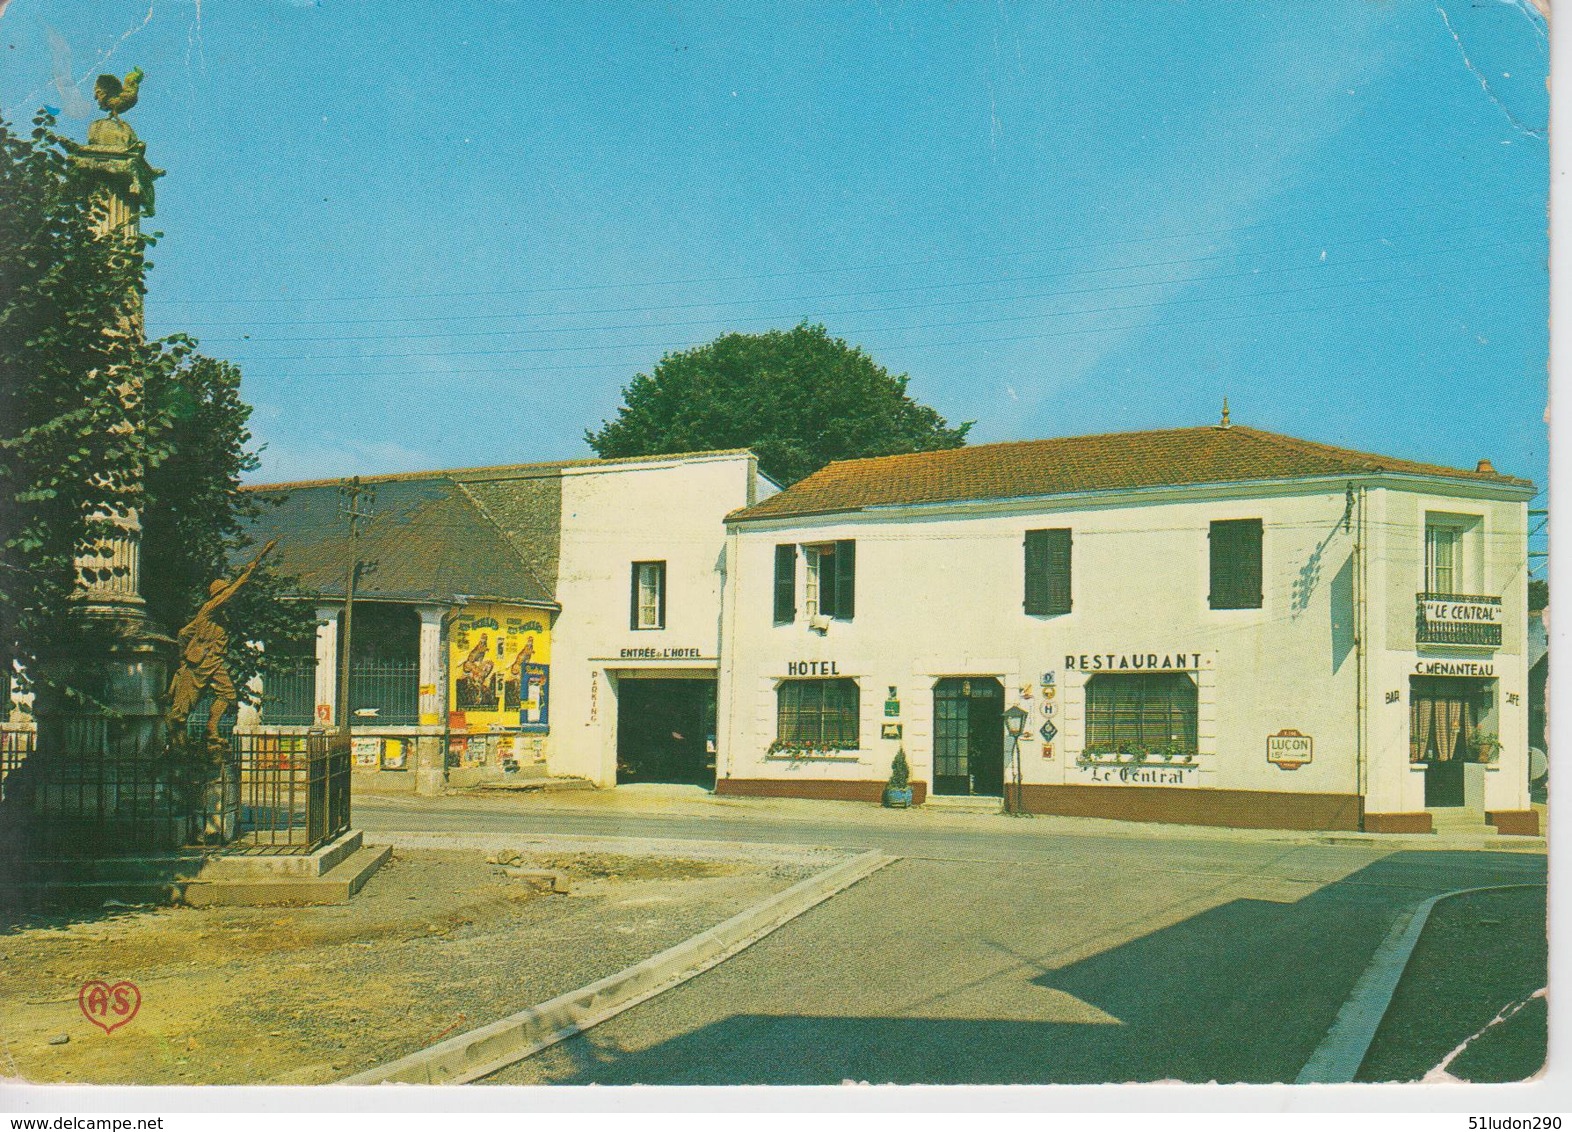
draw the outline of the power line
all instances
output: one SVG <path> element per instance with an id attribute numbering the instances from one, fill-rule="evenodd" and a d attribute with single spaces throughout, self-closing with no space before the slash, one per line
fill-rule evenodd
<path id="1" fill-rule="evenodd" d="M 1229 296 L 1199 296 L 1058 312 L 1044 312 L 937 323 L 922 323 L 903 326 L 870 328 L 855 333 L 862 335 L 952 328 L 1039 319 L 1065 318 L 1142 309 L 1152 309 L 1200 303 L 1241 301 L 1324 290 L 1393 282 L 1430 279 L 1460 274 L 1477 274 L 1480 269 L 1474 264 L 1465 267 L 1388 279 L 1342 281 Z M 350 354 L 261 355 L 257 361 L 365 360 L 400 360 L 433 357 L 493 356 L 598 351 L 622 349 L 672 349 L 680 346 L 669 342 L 644 342 L 640 343 L 513 347 L 481 350 L 408 351 L 402 353 Z"/>
<path id="2" fill-rule="evenodd" d="M 904 350 L 972 346 L 1125 331 L 1185 327 L 1246 318 L 1261 318 L 1356 309 L 1420 301 L 1437 297 L 1429 292 L 1421 294 L 1323 306 L 1296 308 L 1267 312 L 1252 311 L 1235 314 L 1203 317 L 1173 322 L 1141 323 L 1104 327 L 1075 329 L 1037 334 L 926 343 L 874 344 L 869 347 L 886 353 Z M 306 374 L 251 374 L 252 379 L 280 380 L 290 378 L 313 380 L 370 377 L 425 376 L 443 378 L 468 374 L 499 373 L 505 374 L 552 373 L 568 370 L 625 368 L 633 362 L 551 366 L 414 370 L 388 370 Z M 1541 285 L 1535 281 L 1515 284 L 1503 284 L 1492 289 L 1497 293 Z M 606 347 L 632 349 L 645 347 L 630 344 L 623 347 Z M 441 358 L 442 354 L 408 355 Z"/>
<path id="3" fill-rule="evenodd" d="M 1193 276 L 1005 296 L 939 300 L 930 302 L 820 312 L 813 317 L 826 318 L 951 306 L 1017 302 L 1089 294 L 1220 281 L 1302 271 L 1352 267 L 1539 242 L 1536 237 L 1430 249 L 1360 259 L 1258 268 L 1221 274 Z M 714 324 L 715 318 L 575 327 L 551 327 L 473 331 L 455 331 L 407 334 L 333 335 L 310 335 L 256 338 L 249 336 L 205 339 L 212 343 L 342 342 L 449 339 L 531 334 L 601 333 L 624 330 L 643 330 Z M 732 321 L 755 321 L 778 320 L 776 315 L 733 316 Z M 499 315 L 477 317 L 544 317 L 540 315 Z"/>
<path id="4" fill-rule="evenodd" d="M 1261 222 L 1249 225 L 1146 236 L 1132 236 L 1112 241 L 1096 241 L 975 256 L 956 256 L 841 267 L 809 267 L 781 272 L 643 281 L 639 283 L 582 283 L 576 285 L 499 289 L 495 291 L 455 291 L 424 294 L 368 294 L 361 296 L 270 296 L 251 299 L 163 299 L 159 301 L 183 305 L 251 305 L 255 303 L 395 302 L 422 299 L 473 299 L 534 294 L 572 294 L 589 291 L 615 291 L 662 286 L 690 286 L 818 275 L 848 274 L 962 263 L 981 263 L 1004 259 L 1072 252 L 1211 236 L 1225 236 L 1270 228 L 1302 228 L 1310 223 Z M 1424 204 L 1407 204 L 1365 213 L 1364 217 L 1425 209 Z M 1501 195 L 1500 200 L 1524 197 L 1543 197 L 1539 190 L 1527 189 Z M 1316 221 L 1330 219 L 1346 222 L 1347 214 L 1334 217 L 1317 217 Z M 1414 233 L 1398 233 L 1399 239 Z"/>

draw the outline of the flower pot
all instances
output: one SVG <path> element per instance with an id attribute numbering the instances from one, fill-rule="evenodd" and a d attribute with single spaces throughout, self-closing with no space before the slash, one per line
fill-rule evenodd
<path id="1" fill-rule="evenodd" d="M 883 794 L 883 803 L 886 808 L 909 808 L 913 800 L 913 792 L 911 788 L 901 788 L 887 787 Z"/>

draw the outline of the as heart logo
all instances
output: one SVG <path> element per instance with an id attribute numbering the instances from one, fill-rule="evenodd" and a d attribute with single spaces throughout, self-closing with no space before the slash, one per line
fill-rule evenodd
<path id="1" fill-rule="evenodd" d="M 86 1018 L 109 1033 L 129 1022 L 136 1016 L 140 1006 L 140 991 L 134 983 L 123 980 L 112 985 L 95 979 L 83 984 L 79 992 L 79 1007 Z"/>

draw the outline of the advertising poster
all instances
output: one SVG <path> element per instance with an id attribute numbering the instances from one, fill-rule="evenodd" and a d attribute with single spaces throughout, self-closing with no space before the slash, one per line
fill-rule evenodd
<path id="1" fill-rule="evenodd" d="M 546 727 L 545 699 L 550 657 L 549 613 L 500 605 L 467 606 L 451 625 L 449 641 L 450 714 L 461 714 L 467 731 L 485 731 L 495 727 Z"/>

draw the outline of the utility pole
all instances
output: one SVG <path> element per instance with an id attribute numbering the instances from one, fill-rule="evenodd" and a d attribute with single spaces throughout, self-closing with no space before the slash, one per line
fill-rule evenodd
<path id="1" fill-rule="evenodd" d="M 362 486 L 359 477 L 355 476 L 339 488 L 344 501 L 339 512 L 347 518 L 349 530 L 349 561 L 346 571 L 346 589 L 340 647 L 338 682 L 338 723 L 342 739 L 347 742 L 350 732 L 352 713 L 350 702 L 350 677 L 353 607 L 357 579 L 361 566 L 359 543 L 361 523 L 374 518 L 370 508 L 374 501 L 374 490 Z"/>

